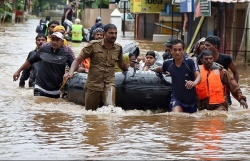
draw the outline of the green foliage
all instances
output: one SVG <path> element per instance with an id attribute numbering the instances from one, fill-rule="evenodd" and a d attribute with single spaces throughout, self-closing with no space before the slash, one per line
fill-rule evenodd
<path id="1" fill-rule="evenodd" d="M 16 3 L 16 9 L 19 10 L 23 10 L 24 8 L 24 0 L 17 0 Z"/>
<path id="2" fill-rule="evenodd" d="M 91 8 L 98 8 L 99 3 L 100 5 L 100 0 L 94 0 L 96 1 L 92 3 Z"/>
<path id="3" fill-rule="evenodd" d="M 49 10 L 55 8 L 56 8 L 57 5 L 63 5 L 63 7 L 66 3 L 66 0 L 32 0 L 33 5 L 33 9 L 37 9 L 39 6 L 43 12 L 45 10 Z M 51 7 L 53 8 L 50 8 Z"/>
<path id="4" fill-rule="evenodd" d="M 108 0 L 103 0 L 103 2 L 101 3 L 108 5 L 110 4 L 110 1 Z"/>
<path id="5" fill-rule="evenodd" d="M 0 5 L 0 21 L 6 21 L 8 18 L 9 20 L 12 14 L 12 5 L 10 3 L 6 2 L 2 5 Z"/>
<path id="6" fill-rule="evenodd" d="M 42 6 L 42 10 L 50 10 L 50 4 L 51 3 L 47 2 Z"/>
<path id="7" fill-rule="evenodd" d="M 39 5 L 39 4 L 38 0 L 32 0 L 33 6 L 33 8 L 37 8 Z"/>
<path id="8" fill-rule="evenodd" d="M 98 8 L 98 7 L 102 1 L 102 4 L 108 5 L 110 2 L 109 0 L 96 0 L 94 1 L 96 2 L 92 3 L 91 8 Z"/>
<path id="9" fill-rule="evenodd" d="M 12 9 L 12 5 L 10 3 L 6 2 L 4 3 L 6 4 L 4 4 L 6 8 L 6 10 L 7 10 L 11 11 Z"/>
<path id="10" fill-rule="evenodd" d="M 91 8 L 98 8 L 98 4 L 96 3 L 92 3 Z"/>

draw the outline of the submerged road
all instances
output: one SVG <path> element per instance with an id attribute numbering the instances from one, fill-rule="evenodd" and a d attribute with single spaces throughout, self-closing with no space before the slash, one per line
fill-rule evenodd
<path id="1" fill-rule="evenodd" d="M 137 110 L 125 111 L 118 107 L 104 107 L 100 108 L 96 111 L 86 111 L 84 107 L 62 99 L 53 99 L 33 96 L 33 89 L 27 88 L 22 89 L 18 87 L 18 82 L 13 82 L 12 75 L 20 66 L 25 60 L 29 52 L 35 48 L 35 29 L 40 19 L 30 19 L 25 23 L 16 24 L 13 26 L 9 24 L 4 24 L 0 26 L 0 97 L 0 143 L 1 147 L 0 152 L 1 159 L 14 159 L 18 160 L 23 159 L 56 159 L 60 160 L 65 159 L 87 159 L 118 160 L 127 159 L 146 160 L 167 159 L 171 160 L 188 159 L 210 159 L 227 160 L 231 159 L 238 160 L 250 158 L 250 111 L 239 106 L 234 98 L 233 103 L 228 112 L 208 111 L 200 111 L 194 114 L 156 113 L 149 111 L 143 111 Z M 136 42 L 141 49 L 142 55 L 148 50 L 164 51 L 164 46 L 160 43 L 153 43 L 150 41 L 134 41 L 132 33 L 126 33 L 125 38 L 119 36 L 117 41 L 123 45 L 132 42 Z M 242 65 L 237 65 L 240 75 L 240 85 L 249 102 L 250 98 L 249 91 L 250 84 L 249 77 L 250 72 L 249 68 Z M 69 43 L 73 50 L 77 56 L 85 43 Z"/>

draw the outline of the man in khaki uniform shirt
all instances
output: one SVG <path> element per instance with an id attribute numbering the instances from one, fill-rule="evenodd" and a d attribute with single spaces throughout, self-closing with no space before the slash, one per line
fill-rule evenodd
<path id="1" fill-rule="evenodd" d="M 107 24 L 104 28 L 104 39 L 98 40 L 94 40 L 87 44 L 81 51 L 80 55 L 76 58 L 72 64 L 69 73 L 64 74 L 64 78 L 72 78 L 74 73 L 78 68 L 79 64 L 86 58 L 90 58 L 90 67 L 88 76 L 87 81 L 85 87 L 85 106 L 86 110 L 90 109 L 95 110 L 97 109 L 101 98 L 105 106 L 110 105 L 115 105 L 115 91 L 116 93 L 114 76 L 115 74 L 115 62 L 117 62 L 119 67 L 124 71 L 128 71 L 127 66 L 123 61 L 122 56 L 122 48 L 119 44 L 115 43 L 117 36 L 117 27 L 113 24 Z"/>

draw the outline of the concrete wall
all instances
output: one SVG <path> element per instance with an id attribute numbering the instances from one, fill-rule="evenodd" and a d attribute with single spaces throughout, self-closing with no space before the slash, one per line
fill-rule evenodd
<path id="1" fill-rule="evenodd" d="M 153 38 L 153 34 L 155 33 L 159 33 L 159 29 L 154 25 L 154 22 L 159 22 L 159 14 L 141 14 L 140 13 L 138 22 L 139 24 L 139 28 L 137 28 L 139 35 L 139 39 L 144 40 L 142 39 L 152 40 Z"/>
<path id="2" fill-rule="evenodd" d="M 86 8 L 82 14 L 83 19 L 82 20 L 83 24 L 85 28 L 89 28 L 93 26 L 95 23 L 96 18 L 99 16 L 100 16 L 100 12 L 101 10 L 101 14 L 102 22 L 104 25 L 110 23 L 110 15 L 113 11 L 115 9 L 98 9 Z"/>
<path id="3" fill-rule="evenodd" d="M 99 15 L 100 17 L 100 11 L 101 11 L 101 14 L 102 22 L 104 25 L 110 23 L 111 13 L 116 9 L 115 5 L 111 5 L 110 3 L 109 9 L 101 9 L 101 10 L 98 8 L 99 9 L 86 8 L 83 12 L 81 17 L 83 18 L 82 21 L 83 24 L 85 28 L 89 28 L 93 26 L 95 24 L 95 20 Z M 134 22 L 128 21 L 126 21 L 125 24 L 125 30 L 128 31 L 133 31 L 134 29 Z M 121 10 L 120 12 L 122 13 Z"/>

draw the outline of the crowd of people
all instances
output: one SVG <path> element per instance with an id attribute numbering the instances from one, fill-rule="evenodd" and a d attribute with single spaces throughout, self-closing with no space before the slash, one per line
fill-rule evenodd
<path id="1" fill-rule="evenodd" d="M 144 56 L 132 53 L 123 53 L 122 47 L 116 42 L 117 34 L 117 27 L 113 24 L 102 24 L 101 17 L 97 17 L 96 22 L 90 29 L 90 40 L 77 57 L 68 45 L 68 41 L 64 38 L 66 34 L 73 33 L 72 38 L 81 41 L 84 35 L 84 31 L 79 19 L 75 21 L 77 26 L 73 27 L 68 31 L 64 21 L 72 21 L 73 9 L 76 5 L 75 1 L 71 1 L 65 8 L 61 24 L 47 16 L 45 21 L 41 20 L 36 30 L 38 34 L 35 39 L 36 48 L 29 53 L 27 58 L 23 65 L 14 73 L 13 80 L 16 81 L 21 75 L 19 87 L 24 87 L 26 79 L 29 79 L 29 87 L 34 87 L 34 96 L 42 96 L 56 98 L 60 98 L 60 88 L 63 83 L 74 76 L 74 72 L 79 72 L 88 73 L 87 81 L 84 88 L 85 94 L 85 108 L 88 110 L 96 110 L 101 100 L 105 106 L 110 105 L 115 106 L 115 99 L 116 91 L 114 73 L 121 71 L 151 71 L 164 73 L 172 78 L 172 89 L 171 100 L 169 106 L 170 111 L 193 113 L 199 110 L 223 110 L 227 111 L 229 106 L 232 103 L 230 93 L 244 108 L 248 108 L 246 98 L 243 94 L 238 84 L 239 76 L 237 69 L 230 56 L 219 52 L 220 44 L 220 38 L 216 36 L 203 37 L 195 44 L 193 53 L 185 53 L 185 46 L 182 40 L 171 38 L 165 44 L 166 50 L 162 57 L 162 63 L 156 63 L 160 56 L 158 52 L 152 51 L 148 51 Z M 232 70 L 233 76 L 229 74 L 228 69 Z M 77 30 L 81 35 L 73 34 Z M 69 71 L 65 70 L 68 65 Z"/>
<path id="2" fill-rule="evenodd" d="M 117 63 L 118 67 L 123 71 L 128 71 L 128 66 L 123 61 L 123 55 L 122 48 L 119 44 L 115 42 L 117 37 L 117 27 L 113 24 L 101 25 L 101 18 L 98 17 L 95 25 L 91 29 L 91 35 L 95 40 L 90 41 L 82 50 L 79 56 L 75 57 L 75 55 L 69 46 L 65 36 L 68 32 L 64 22 L 70 20 L 72 21 L 72 16 L 73 12 L 69 11 L 75 6 L 75 2 L 71 1 L 66 7 L 62 19 L 61 26 L 58 21 L 52 20 L 48 22 L 45 29 L 41 32 L 37 30 L 36 44 L 37 46 L 35 50 L 31 51 L 23 65 L 14 73 L 13 80 L 16 81 L 21 76 L 19 87 L 24 87 L 26 79 L 30 78 L 30 87 L 34 87 L 34 96 L 42 96 L 54 98 L 60 98 L 60 88 L 63 82 L 63 78 L 67 79 L 72 77 L 75 71 L 88 73 L 88 79 L 85 88 L 85 95 L 86 109 L 90 109 L 94 110 L 97 109 L 101 97 L 105 105 L 115 105 L 115 84 L 114 80 L 115 64 Z M 71 69 L 65 73 L 67 65 Z M 78 20 L 76 24 L 80 24 Z M 46 19 L 51 18 L 47 16 Z M 40 24 L 38 28 L 42 25 Z M 73 26 L 72 30 L 74 30 Z"/>
<path id="3" fill-rule="evenodd" d="M 230 92 L 243 108 L 248 108 L 246 97 L 243 95 L 238 83 L 239 76 L 236 68 L 230 56 L 219 52 L 220 44 L 220 38 L 216 36 L 209 36 L 205 38 L 202 38 L 195 44 L 193 53 L 187 54 L 184 51 L 184 44 L 181 40 L 175 39 L 170 39 L 166 44 L 167 47 L 166 52 L 170 51 L 171 57 L 169 60 L 167 57 L 162 66 L 153 69 L 153 71 L 164 73 L 171 76 L 172 80 L 172 90 L 171 101 L 169 107 L 171 111 L 192 113 L 198 110 L 223 110 L 227 111 L 232 102 L 231 103 Z M 232 77 L 228 71 L 228 68 L 232 71 L 233 75 Z M 171 45 L 167 44 L 171 41 Z"/>

